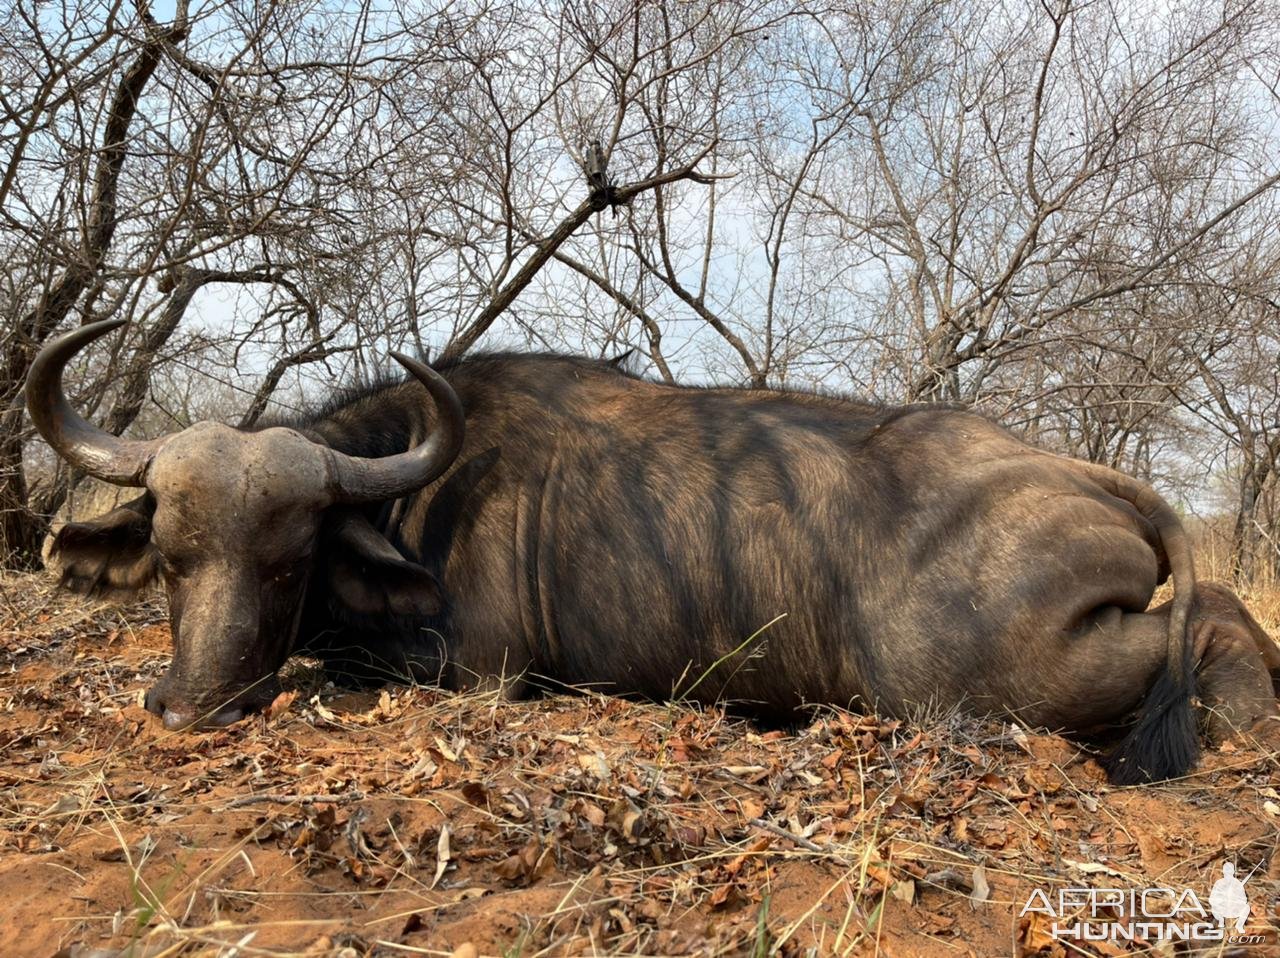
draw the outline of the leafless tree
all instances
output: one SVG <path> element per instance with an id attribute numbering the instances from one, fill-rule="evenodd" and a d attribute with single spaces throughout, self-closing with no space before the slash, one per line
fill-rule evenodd
<path id="1" fill-rule="evenodd" d="M 146 9 L 105 2 L 86 8 L 69 2 L 52 16 L 43 5 L 18 4 L 5 28 L 18 82 L 6 94 L 8 162 L 2 188 L 10 269 L 4 319 L 6 378 L 0 405 L 0 515 L 5 552 L 14 565 L 35 563 L 43 521 L 67 493 L 66 475 L 29 490 L 23 456 L 30 436 L 22 417 L 20 385 L 38 346 L 69 322 L 122 312 L 134 320 L 129 341 L 110 362 L 87 372 L 86 399 L 107 428 L 122 432 L 139 416 L 157 366 L 186 350 L 169 350 L 193 301 L 213 285 L 254 287 L 253 312 L 205 330 L 193 373 L 218 376 L 218 360 L 261 373 L 239 422 L 256 423 L 286 375 L 306 365 L 348 356 L 366 369 L 370 355 L 407 338 L 422 344 L 424 327 L 452 318 L 446 354 L 459 355 L 485 334 L 568 237 L 600 209 L 621 206 L 668 183 L 704 180 L 697 168 L 714 143 L 694 137 L 677 152 L 648 158 L 618 146 L 631 96 L 624 88 L 606 114 L 584 118 L 568 111 L 561 92 L 599 56 L 569 12 L 549 9 L 531 22 L 519 5 L 454 5 L 409 15 L 363 3 L 338 11 L 320 2 L 250 9 L 235 3 L 203 5 L 196 16 L 181 2 L 171 23 L 157 24 Z M 614 131 L 599 162 L 600 188 L 585 188 L 577 147 L 559 139 L 564 125 Z M 637 63 L 662 59 L 662 52 L 640 44 L 640 11 L 603 26 L 609 35 L 634 36 Z"/>

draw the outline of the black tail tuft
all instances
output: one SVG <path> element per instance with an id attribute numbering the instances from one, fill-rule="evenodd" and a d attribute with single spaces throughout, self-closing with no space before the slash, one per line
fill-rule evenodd
<path id="1" fill-rule="evenodd" d="M 1160 781 L 1185 775 L 1196 764 L 1199 754 L 1199 738 L 1191 701 L 1194 692 L 1190 669 L 1184 669 L 1187 680 L 1178 682 L 1167 668 L 1162 671 L 1143 702 L 1137 721 L 1104 762 L 1109 780 L 1114 785 L 1134 785 Z"/>

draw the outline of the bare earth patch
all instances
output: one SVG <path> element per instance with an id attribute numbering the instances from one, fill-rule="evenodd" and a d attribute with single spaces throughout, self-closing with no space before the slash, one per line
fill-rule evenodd
<path id="1" fill-rule="evenodd" d="M 1112 790 L 1091 755 L 1060 737 L 1028 733 L 1005 724 L 949 718 L 915 726 L 825 709 L 791 732 L 761 729 L 722 713 L 583 695 L 518 703 L 418 688 L 344 694 L 302 671 L 268 714 L 214 734 L 168 734 L 139 705 L 140 692 L 163 670 L 170 648 L 163 607 L 155 602 L 119 608 L 55 594 L 44 576 L 0 581 L 0 955 L 83 958 L 117 955 L 804 955 L 1088 955 L 1189 953 L 1184 946 L 1139 941 L 1063 946 L 1039 914 L 1019 915 L 1032 889 L 1190 887 L 1205 901 L 1225 859 L 1250 877 L 1250 934 L 1265 936 L 1261 944 L 1201 946 L 1206 954 L 1277 955 L 1280 799 L 1276 754 L 1242 746 L 1209 754 L 1194 776 L 1159 788 Z"/>

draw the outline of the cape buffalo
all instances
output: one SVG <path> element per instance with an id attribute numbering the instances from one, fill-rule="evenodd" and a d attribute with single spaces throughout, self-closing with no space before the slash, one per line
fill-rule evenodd
<path id="1" fill-rule="evenodd" d="M 937 406 L 888 407 L 802 392 L 676 387 L 643 380 L 608 363 L 550 355 L 482 355 L 431 368 L 395 353 L 412 377 L 350 395 L 294 423 L 243 431 L 207 421 L 150 442 L 120 439 L 94 428 L 68 407 L 61 386 L 62 367 L 78 350 L 122 323 L 110 320 L 82 327 L 45 346 L 26 384 L 29 411 L 42 436 L 74 467 L 110 482 L 146 489 L 141 497 L 95 520 L 66 524 L 53 542 L 66 585 L 81 592 L 134 591 L 160 576 L 168 592 L 174 640 L 173 663 L 146 699 L 168 728 L 227 725 L 273 697 L 276 671 L 291 652 L 307 647 L 335 672 L 402 675 L 458 688 L 498 682 L 514 696 L 550 684 L 666 698 L 731 701 L 761 714 L 786 715 L 806 703 L 867 704 L 898 715 L 928 703 L 1007 713 L 1027 723 L 1083 733 L 1129 723 L 1107 766 L 1114 781 L 1131 782 L 1182 775 L 1197 759 L 1196 710 L 1216 737 L 1275 715 L 1276 647 L 1228 589 L 1196 583 L 1188 540 L 1173 510 L 1145 484 L 1109 469 L 1037 450 L 972 412 Z M 1174 598 L 1148 610 L 1156 585 L 1172 574 Z"/>

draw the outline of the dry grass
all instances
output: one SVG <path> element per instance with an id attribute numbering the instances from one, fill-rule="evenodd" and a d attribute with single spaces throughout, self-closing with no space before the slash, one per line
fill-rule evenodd
<path id="1" fill-rule="evenodd" d="M 1280 636 L 1280 583 L 1270 571 L 1264 571 L 1247 583 L 1237 583 L 1232 586 L 1254 616 L 1272 637 Z M 1197 574 L 1202 579 L 1232 583 L 1230 554 L 1223 537 L 1203 535 L 1197 547 Z"/>
<path id="2" fill-rule="evenodd" d="M 1249 955 L 1275 952 L 1278 757 L 1250 747 L 1215 753 L 1188 779 L 1155 789 L 1110 790 L 1089 753 L 1059 737 L 943 714 L 907 724 L 825 709 L 795 730 L 763 730 L 720 712 L 580 695 L 520 704 L 418 688 L 357 695 L 305 686 L 278 701 L 271 714 L 211 735 L 166 734 L 139 707 L 136 696 L 163 667 L 169 648 L 162 607 L 155 602 L 121 610 L 54 595 L 42 577 L 7 579 L 0 595 L 0 954 L 97 958 L 109 955 L 745 955 L 1115 954 L 1109 945 L 1068 950 L 1020 908 L 1033 887 L 1187 885 L 1204 894 L 1223 858 L 1255 872 L 1251 931 L 1267 937 Z M 1166 953 L 1138 942 L 1131 952 Z"/>

